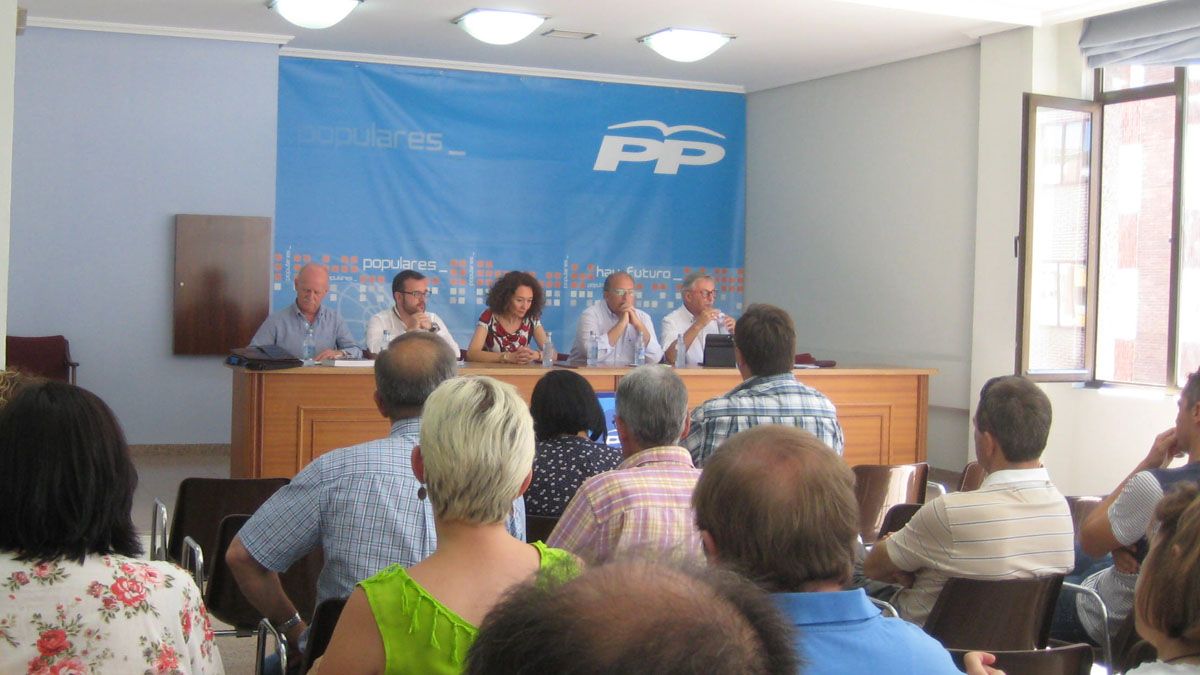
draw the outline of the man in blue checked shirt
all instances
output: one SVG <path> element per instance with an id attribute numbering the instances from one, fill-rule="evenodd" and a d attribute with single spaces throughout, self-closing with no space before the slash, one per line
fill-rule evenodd
<path id="1" fill-rule="evenodd" d="M 317 601 L 349 596 L 355 584 L 394 562 L 409 568 L 433 553 L 436 541 L 432 510 L 410 466 L 412 450 L 419 440 L 420 418 L 425 400 L 442 382 L 455 376 L 457 356 L 437 334 L 411 331 L 396 338 L 377 358 L 374 365 L 376 384 L 375 401 L 380 412 L 393 422 L 387 438 L 331 451 L 318 457 L 272 497 L 249 520 L 232 543 L 226 558 L 246 598 L 288 638 L 289 646 L 300 647 L 307 625 L 282 589 L 278 575 L 318 546 L 323 548 L 325 563 L 319 577 Z M 516 537 L 524 540 L 524 500 L 517 498 L 507 528 Z"/>
<path id="2" fill-rule="evenodd" d="M 739 432 L 761 424 L 775 424 L 799 427 L 811 432 L 841 456 L 845 440 L 834 405 L 823 393 L 798 381 L 794 374 L 795 328 L 790 316 L 780 308 L 765 304 L 753 304 L 736 323 L 734 332 L 735 360 L 744 382 L 723 396 L 711 399 L 695 409 L 690 417 L 690 431 L 682 444 L 691 452 L 695 466 L 701 466 L 725 439 Z"/>

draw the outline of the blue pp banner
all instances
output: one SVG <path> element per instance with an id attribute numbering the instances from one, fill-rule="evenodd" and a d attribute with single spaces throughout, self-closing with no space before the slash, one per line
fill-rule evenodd
<path id="1" fill-rule="evenodd" d="M 416 269 L 430 278 L 429 310 L 443 317 L 459 344 L 466 348 L 492 282 L 507 269 L 529 270 L 541 281 L 548 297 L 542 320 L 560 350 L 570 349 L 578 315 L 600 296 L 604 276 L 617 269 L 630 272 L 641 290 L 638 305 L 658 321 L 680 303 L 678 284 L 686 273 L 700 268 L 717 278 L 717 307 L 736 316 L 743 303 L 745 164 L 745 97 L 739 94 L 550 78 L 281 57 L 273 308 L 294 301 L 293 276 L 304 263 L 315 260 L 331 267 L 331 291 L 324 303 L 338 310 L 361 341 L 370 315 L 392 306 L 391 279 L 402 269 Z"/>

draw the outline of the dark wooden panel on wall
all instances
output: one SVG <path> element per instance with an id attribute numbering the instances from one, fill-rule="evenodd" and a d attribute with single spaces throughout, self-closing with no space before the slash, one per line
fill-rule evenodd
<path id="1" fill-rule="evenodd" d="M 270 218 L 179 214 L 175 222 L 174 353 L 184 355 L 226 355 L 231 348 L 245 346 L 269 312 L 271 224 Z"/>

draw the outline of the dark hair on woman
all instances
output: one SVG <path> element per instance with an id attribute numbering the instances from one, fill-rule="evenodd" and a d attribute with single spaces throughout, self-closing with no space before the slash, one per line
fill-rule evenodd
<path id="1" fill-rule="evenodd" d="M 545 441 L 560 435 L 574 435 L 581 431 L 587 431 L 591 440 L 599 441 L 607 435 L 607 426 L 604 414 L 592 387 L 584 377 L 570 370 L 552 370 L 541 378 L 532 392 L 530 407 L 537 441 Z"/>
<path id="2" fill-rule="evenodd" d="M 130 514 L 137 476 L 121 429 L 110 408 L 96 395 L 80 387 L 56 381 L 42 381 L 23 386 L 0 412 L 0 550 L 15 553 L 19 560 L 40 562 L 63 558 L 82 562 L 88 554 L 140 555 L 143 550 Z"/>
<path id="3" fill-rule="evenodd" d="M 520 271 L 509 271 L 496 280 L 489 290 L 487 297 L 487 305 L 493 314 L 502 314 L 506 312 L 511 299 L 519 287 L 524 286 L 529 287 L 533 293 L 532 303 L 526 315 L 531 319 L 539 319 L 544 306 L 545 298 L 543 289 L 536 277 L 529 273 Z"/>

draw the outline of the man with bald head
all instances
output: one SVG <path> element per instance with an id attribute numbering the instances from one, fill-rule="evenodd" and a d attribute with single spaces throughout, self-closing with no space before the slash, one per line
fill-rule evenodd
<path id="1" fill-rule="evenodd" d="M 715 570 L 692 571 L 635 560 L 599 566 L 562 585 L 534 580 L 515 590 L 485 618 L 467 656 L 464 672 L 470 675 L 513 675 L 568 672 L 583 675 L 618 673 L 625 675 L 666 675 L 703 672 L 754 675 L 795 675 L 797 668 L 786 623 L 763 593 L 737 575 Z"/>
<path id="2" fill-rule="evenodd" d="M 916 626 L 898 618 L 884 618 L 862 589 L 844 590 L 850 580 L 859 527 L 853 472 L 833 450 L 808 431 L 783 425 L 764 425 L 736 434 L 724 442 L 706 464 L 693 496 L 697 524 L 708 560 L 758 582 L 796 627 L 795 648 L 812 672 L 833 675 L 885 672 L 894 674 L 949 675 L 959 673 L 946 649 Z"/>
<path id="3" fill-rule="evenodd" d="M 311 263 L 304 266 L 294 279 L 296 302 L 271 313 L 251 339 L 251 346 L 277 345 L 298 358 L 305 358 L 304 349 L 305 338 L 310 329 L 313 333 L 315 348 L 313 358 L 317 361 L 342 358 L 355 359 L 361 357 L 362 353 L 346 324 L 336 311 L 322 306 L 322 302 L 329 289 L 330 282 L 327 267 Z"/>
<path id="4" fill-rule="evenodd" d="M 419 439 L 420 418 L 425 400 L 442 382 L 455 376 L 457 356 L 442 339 L 429 332 L 409 332 L 395 339 L 374 361 L 377 409 L 392 422 L 389 437 L 321 454 L 258 510 L 234 539 L 226 558 L 246 598 L 285 633 L 294 647 L 306 627 L 280 585 L 278 575 L 318 546 L 324 550 L 325 565 L 319 577 L 317 600 L 349 596 L 355 584 L 394 562 L 408 568 L 430 555 L 437 544 L 430 504 L 419 495 L 420 485 L 412 473 L 411 454 Z M 508 528 L 518 538 L 524 539 L 524 504 L 518 497 Z"/>
<path id="5" fill-rule="evenodd" d="M 602 299 L 586 309 L 578 320 L 575 337 L 569 360 L 570 365 L 585 365 L 590 346 L 589 339 L 596 335 L 602 336 L 603 346 L 597 365 L 604 367 L 621 367 L 640 364 L 634 363 L 639 343 L 645 348 L 645 364 L 659 363 L 664 353 L 656 337 L 652 321 L 647 313 L 635 307 L 636 293 L 634 279 L 627 272 L 614 272 L 605 279 Z"/>

